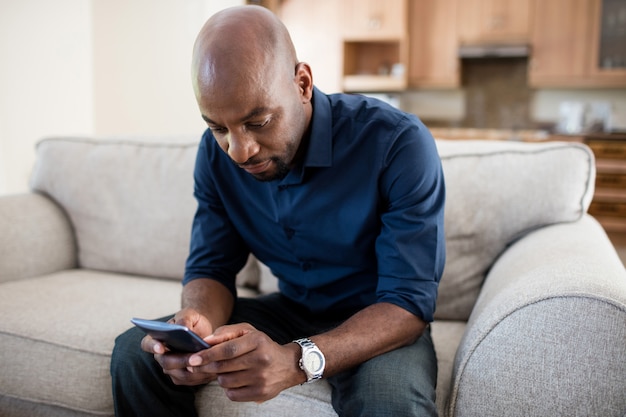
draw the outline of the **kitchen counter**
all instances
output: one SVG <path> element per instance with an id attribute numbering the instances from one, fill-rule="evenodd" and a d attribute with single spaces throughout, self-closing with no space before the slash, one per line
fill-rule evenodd
<path id="1" fill-rule="evenodd" d="M 435 138 L 440 139 L 463 140 L 501 140 L 524 141 L 541 141 L 549 139 L 550 135 L 547 131 L 541 130 L 529 130 L 497 129 L 461 128 L 448 128 L 434 127 L 429 129 Z"/>

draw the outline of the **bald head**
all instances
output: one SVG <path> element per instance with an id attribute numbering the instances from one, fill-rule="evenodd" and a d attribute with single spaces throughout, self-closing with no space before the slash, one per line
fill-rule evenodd
<path id="1" fill-rule="evenodd" d="M 259 6 L 240 6 L 223 10 L 210 18 L 201 30 L 194 46 L 192 65 L 192 76 L 197 98 L 205 90 L 218 86 L 222 89 L 234 82 L 264 82 L 260 78 L 268 73 L 275 77 L 293 77 L 297 61 L 296 52 L 286 27 L 271 11 Z"/>

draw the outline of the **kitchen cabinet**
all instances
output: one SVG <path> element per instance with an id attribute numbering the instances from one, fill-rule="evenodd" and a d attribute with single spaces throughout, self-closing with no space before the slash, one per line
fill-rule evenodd
<path id="1" fill-rule="evenodd" d="M 342 0 L 343 12 L 343 38 L 346 40 L 363 40 L 370 41 L 375 39 L 398 40 L 406 38 L 406 0 Z"/>
<path id="2" fill-rule="evenodd" d="M 424 88 L 455 88 L 460 86 L 460 62 L 458 56 L 457 9 L 458 0 L 409 0 L 409 57 L 408 82 L 411 87 Z"/>
<path id="3" fill-rule="evenodd" d="M 597 80 L 600 84 L 605 83 L 613 85 L 626 85 L 626 0 L 591 0 L 590 20 L 591 18 L 590 55 L 591 59 L 588 61 L 590 78 Z"/>
<path id="4" fill-rule="evenodd" d="M 590 214 L 594 215 L 608 232 L 617 232 L 622 233 L 626 232 L 626 134 L 619 138 L 613 135 L 590 135 L 585 137 L 585 141 L 592 149 L 596 158 L 596 168 L 597 172 L 594 197 L 589 210 Z"/>
<path id="5" fill-rule="evenodd" d="M 610 134 L 590 133 L 585 135 L 575 136 L 568 136 L 552 135 L 549 140 L 566 141 L 575 141 L 587 144 L 593 151 L 596 162 L 596 178 L 594 195 L 588 212 L 597 219 L 608 233 L 612 235 L 622 235 L 626 237 L 626 134 Z"/>
<path id="6" fill-rule="evenodd" d="M 459 41 L 464 44 L 489 43 L 521 43 L 528 42 L 530 34 L 530 25 L 532 0 L 459 0 L 458 5 L 458 13 Z"/>
<path id="7" fill-rule="evenodd" d="M 343 90 L 349 92 L 387 92 L 402 91 L 407 88 L 408 44 L 407 17 L 407 0 L 388 0 L 384 2 L 377 0 L 342 0 L 342 13 L 344 24 L 342 37 L 343 51 Z"/>
<path id="8" fill-rule="evenodd" d="M 622 0 L 534 0 L 534 14 L 531 32 L 532 56 L 529 69 L 529 84 L 535 87 L 626 87 L 626 58 L 620 63 L 620 46 L 622 55 L 626 56 L 626 39 L 612 37 L 606 27 L 609 21 L 614 21 L 619 24 L 619 12 L 612 15 L 606 6 L 621 5 L 624 9 L 621 31 L 626 34 L 626 3 Z"/>
<path id="9" fill-rule="evenodd" d="M 531 33 L 532 57 L 530 62 L 529 75 L 529 83 L 533 86 L 566 86 L 583 83 L 588 57 L 587 45 L 590 31 L 588 14 L 590 0 L 535 0 L 535 13 Z"/>

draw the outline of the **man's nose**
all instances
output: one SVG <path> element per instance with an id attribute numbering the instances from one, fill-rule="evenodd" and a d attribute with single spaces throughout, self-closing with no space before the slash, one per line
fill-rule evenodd
<path id="1" fill-rule="evenodd" d="M 228 154 L 233 161 L 238 164 L 243 164 L 258 153 L 260 149 L 260 146 L 253 136 L 246 132 L 230 132 L 228 143 Z"/>

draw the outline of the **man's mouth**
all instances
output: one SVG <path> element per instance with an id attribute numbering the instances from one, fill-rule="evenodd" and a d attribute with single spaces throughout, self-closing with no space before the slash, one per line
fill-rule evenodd
<path id="1" fill-rule="evenodd" d="M 263 162 L 252 164 L 246 164 L 238 165 L 247 172 L 252 175 L 257 175 L 267 170 L 273 160 L 269 159 Z"/>

